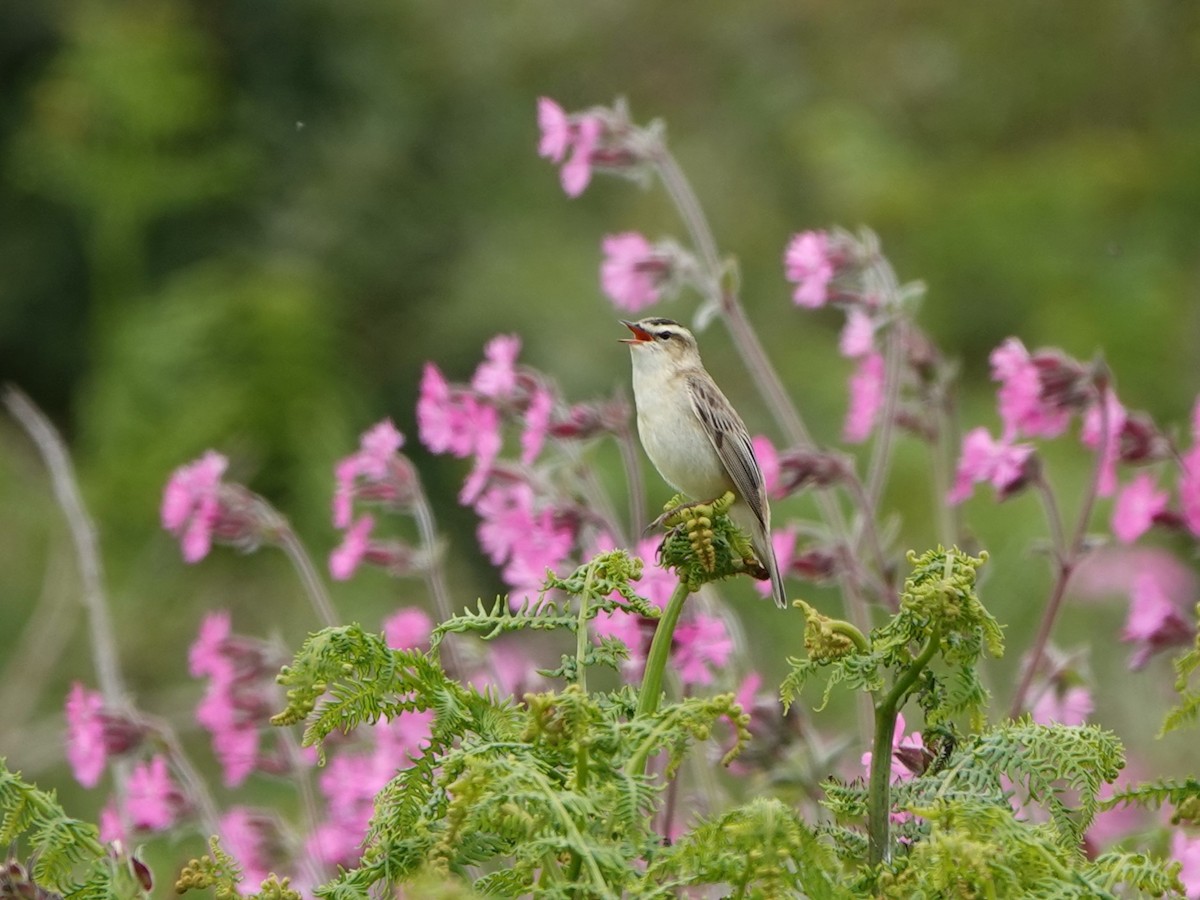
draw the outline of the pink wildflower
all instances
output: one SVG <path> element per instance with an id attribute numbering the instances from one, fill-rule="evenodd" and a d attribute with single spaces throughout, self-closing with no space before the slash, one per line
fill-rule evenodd
<path id="1" fill-rule="evenodd" d="M 726 666 L 734 648 L 734 643 L 727 630 L 724 621 L 719 617 L 698 613 L 689 621 L 681 622 L 675 632 L 673 650 L 673 664 L 684 685 L 708 685 L 713 682 L 714 672 Z"/>
<path id="2" fill-rule="evenodd" d="M 822 306 L 828 301 L 828 286 L 834 275 L 834 267 L 830 252 L 830 244 L 827 234 L 817 231 L 807 231 L 793 236 L 786 249 L 784 258 L 786 279 L 797 285 L 793 298 L 795 305 L 814 309 Z"/>
<path id="3" fill-rule="evenodd" d="M 1189 531 L 1195 536 L 1200 536 L 1200 444 L 1185 453 L 1181 460 L 1180 471 L 1177 488 L 1180 500 L 1181 513 Z"/>
<path id="4" fill-rule="evenodd" d="M 352 576 L 364 559 L 370 546 L 370 533 L 374 526 L 374 517 L 365 514 L 345 532 L 342 543 L 332 551 L 329 561 L 330 573 L 335 580 L 347 580 Z"/>
<path id="5" fill-rule="evenodd" d="M 389 418 L 376 424 L 361 436 L 359 456 L 361 473 L 373 479 L 380 480 L 387 476 L 389 465 L 395 455 L 404 444 L 404 437 Z"/>
<path id="6" fill-rule="evenodd" d="M 661 297 L 663 283 L 670 275 L 670 261 L 642 235 L 634 231 L 605 236 L 602 245 L 605 256 L 601 264 L 600 275 L 602 288 L 618 309 L 636 312 L 657 302 Z"/>
<path id="7" fill-rule="evenodd" d="M 1163 586 L 1153 572 L 1142 572 L 1135 576 L 1131 590 L 1129 614 L 1121 634 L 1121 640 L 1135 644 L 1135 650 L 1129 662 L 1130 669 L 1136 671 L 1142 668 L 1154 653 L 1172 647 L 1191 644 L 1194 636 L 1194 629 L 1177 604 L 1168 595 Z"/>
<path id="8" fill-rule="evenodd" d="M 551 391 L 539 385 L 534 390 L 524 414 L 525 425 L 520 438 L 522 465 L 531 466 L 540 453 L 550 426 L 555 397 Z"/>
<path id="9" fill-rule="evenodd" d="M 468 391 L 449 385 L 435 364 L 426 362 L 421 382 L 417 407 L 417 422 L 421 441 L 434 453 L 449 453 L 463 459 L 475 451 L 481 434 L 487 434 L 496 428 L 495 409 L 481 402 Z"/>
<path id="10" fill-rule="evenodd" d="M 277 669 L 276 662 L 262 642 L 232 634 L 229 612 L 217 611 L 206 615 L 201 625 L 198 637 L 189 650 L 189 672 L 195 677 L 208 677 L 204 695 L 196 711 L 196 721 L 211 734 L 214 752 L 222 766 L 225 785 L 234 787 L 242 783 L 261 762 L 259 724 L 265 721 L 276 700 L 274 692 L 274 675 Z"/>
<path id="11" fill-rule="evenodd" d="M 126 812 L 134 828 L 151 831 L 163 831 L 171 827 L 178 819 L 186 806 L 184 796 L 172 780 L 168 771 L 166 757 L 157 754 L 148 762 L 137 763 L 127 780 Z"/>
<path id="12" fill-rule="evenodd" d="M 102 843 L 108 844 L 118 841 L 124 842 L 127 838 L 120 814 L 114 804 L 114 800 L 111 798 L 101 810 L 98 817 L 98 826 L 99 838 Z"/>
<path id="13" fill-rule="evenodd" d="M 995 441 L 985 427 L 979 427 L 969 432 L 964 437 L 954 485 L 947 497 L 947 502 L 957 505 L 972 495 L 973 484 L 986 481 L 993 485 L 999 500 L 1006 499 L 1027 482 L 1029 477 L 1029 466 L 1035 450 L 1031 445 L 1013 444 L 1006 440 Z"/>
<path id="14" fill-rule="evenodd" d="M 168 481 L 164 491 L 161 509 L 161 519 L 163 527 L 180 538 L 185 562 L 194 563 L 204 558 L 211 548 L 212 534 L 220 513 L 219 489 L 221 477 L 227 468 L 228 460 L 223 455 L 211 450 L 198 460 L 177 468 Z"/>
<path id="15" fill-rule="evenodd" d="M 102 775 L 107 761 L 107 750 L 104 734 L 105 730 L 102 716 L 103 698 L 99 693 L 87 691 L 81 683 L 75 681 L 66 701 L 67 739 L 66 754 L 76 780 L 86 788 L 96 787 Z"/>
<path id="16" fill-rule="evenodd" d="M 541 133 L 538 150 L 538 154 L 556 164 L 561 163 L 565 157 L 572 141 L 572 132 L 568 116 L 560 105 L 548 98 L 542 97 L 537 100 L 538 123 Z"/>
<path id="17" fill-rule="evenodd" d="M 1114 534 L 1122 543 L 1132 543 L 1150 528 L 1157 516 L 1165 512 L 1168 500 L 1168 492 L 1157 490 L 1153 476 L 1143 473 L 1138 475 L 1117 494 L 1111 517 L 1111 526 Z"/>
<path id="18" fill-rule="evenodd" d="M 485 359 L 478 366 L 470 384 L 479 394 L 493 398 L 505 398 L 511 396 L 517 385 L 517 374 L 515 363 L 521 348 L 521 338 L 515 335 L 498 335 L 487 343 L 484 350 Z"/>
<path id="19" fill-rule="evenodd" d="M 874 341 L 875 325 L 870 315 L 860 307 L 852 307 L 847 312 L 847 318 L 839 340 L 839 352 L 845 357 L 853 359 L 864 357 L 875 350 Z"/>
<path id="20" fill-rule="evenodd" d="M 1033 721 L 1040 724 L 1048 724 L 1057 723 L 1069 726 L 1083 725 L 1094 710 L 1094 704 L 1090 691 L 1085 687 L 1077 685 L 1061 691 L 1053 683 L 1041 695 L 1030 712 Z"/>
<path id="21" fill-rule="evenodd" d="M 997 393 L 1001 418 L 1005 425 L 1005 436 L 1009 439 L 1018 435 L 1051 438 L 1056 437 L 1064 432 L 1069 424 L 1070 409 L 1047 401 L 1048 390 L 1042 371 L 1021 342 L 1015 338 L 1008 338 L 991 353 L 992 379 L 1002 383 Z"/>
<path id="22" fill-rule="evenodd" d="M 1185 888 L 1187 900 L 1200 900 L 1200 836 L 1192 837 L 1180 828 L 1173 833 L 1171 847 L 1171 856 L 1183 865 L 1178 876 Z"/>
<path id="23" fill-rule="evenodd" d="M 472 505 L 485 488 L 492 473 L 494 464 L 502 447 L 499 412 L 493 407 L 480 404 L 476 409 L 477 414 L 475 421 L 476 434 L 474 448 L 475 456 L 473 466 L 459 493 L 459 502 L 463 505 Z"/>
<path id="24" fill-rule="evenodd" d="M 428 646 L 433 626 L 432 620 L 426 612 L 416 607 L 408 607 L 400 610 L 385 620 L 383 627 L 385 638 L 389 647 L 400 650 L 417 648 Z"/>
<path id="25" fill-rule="evenodd" d="M 860 359 L 858 368 L 850 380 L 850 403 L 843 429 L 843 437 L 847 442 L 856 443 L 864 441 L 870 434 L 883 403 L 885 365 L 883 356 L 877 352 L 871 352 Z"/>
<path id="26" fill-rule="evenodd" d="M 581 195 L 591 181 L 593 156 L 599 146 L 600 138 L 604 130 L 604 122 L 596 115 L 584 115 L 577 122 L 574 134 L 573 148 L 570 157 L 562 167 L 560 174 L 561 183 L 566 194 L 573 198 Z"/>
<path id="27" fill-rule="evenodd" d="M 281 839 L 275 817 L 268 813 L 242 806 L 232 806 L 220 819 L 220 834 L 223 848 L 241 865 L 245 885 L 249 887 L 259 884 L 269 876 L 274 866 L 273 859 L 278 853 L 278 845 Z"/>
<path id="28" fill-rule="evenodd" d="M 1120 455 L 1120 438 L 1127 416 L 1126 410 L 1110 388 L 1103 393 L 1103 407 L 1098 403 L 1090 404 L 1084 415 L 1081 439 L 1085 446 L 1101 452 L 1099 479 L 1097 485 L 1098 496 L 1109 497 L 1116 489 L 1116 474 L 1115 467 Z"/>

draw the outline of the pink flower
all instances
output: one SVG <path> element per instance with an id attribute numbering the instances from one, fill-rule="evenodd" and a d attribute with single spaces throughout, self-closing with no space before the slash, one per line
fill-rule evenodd
<path id="1" fill-rule="evenodd" d="M 372 479 L 381 480 L 387 476 L 389 465 L 395 455 L 404 444 L 404 435 L 396 429 L 390 418 L 378 423 L 361 436 L 359 455 L 361 473 Z"/>
<path id="2" fill-rule="evenodd" d="M 1178 876 L 1184 886 L 1188 900 L 1198 900 L 1200 896 L 1200 836 L 1192 837 L 1180 828 L 1173 833 L 1171 848 L 1171 856 L 1183 865 Z"/>
<path id="3" fill-rule="evenodd" d="M 1041 371 L 1022 343 L 1017 338 L 1009 338 L 991 352 L 992 379 L 1002 383 L 997 393 L 1001 418 L 1005 425 L 1005 436 L 1011 438 L 1019 435 L 1050 438 L 1056 437 L 1064 432 L 1069 424 L 1070 409 L 1049 403 L 1045 398 L 1049 392 Z"/>
<path id="4" fill-rule="evenodd" d="M 883 356 L 877 352 L 871 352 L 860 359 L 857 370 L 850 380 L 850 404 L 843 430 L 843 437 L 847 442 L 856 443 L 864 441 L 870 434 L 883 402 L 885 367 Z"/>
<path id="5" fill-rule="evenodd" d="M 1136 671 L 1142 668 L 1154 653 L 1172 647 L 1192 644 L 1195 633 L 1193 627 L 1153 572 L 1141 572 L 1135 576 L 1132 587 L 1129 612 L 1120 640 L 1135 644 L 1135 650 L 1129 662 L 1129 669 Z"/>
<path id="6" fill-rule="evenodd" d="M 432 621 L 426 612 L 416 607 L 410 607 L 400 610 L 384 621 L 383 628 L 386 642 L 392 649 L 403 650 L 428 646 L 433 625 Z"/>
<path id="7" fill-rule="evenodd" d="M 185 806 L 185 799 L 169 775 L 166 757 L 157 754 L 148 762 L 141 762 L 136 765 L 128 778 L 125 810 L 133 826 L 140 830 L 163 831 L 169 828 L 177 821 Z"/>
<path id="8" fill-rule="evenodd" d="M 918 732 L 908 735 L 904 734 L 906 723 L 903 714 L 897 714 L 892 744 L 893 752 L 891 763 L 891 782 L 911 779 L 915 775 L 920 773 L 904 762 L 904 759 L 924 753 L 923 736 Z M 862 754 L 861 763 L 865 769 L 869 778 L 873 756 L 871 750 Z"/>
<path id="9" fill-rule="evenodd" d="M 797 533 L 795 529 L 788 527 L 777 527 L 772 529 L 771 539 L 777 562 L 781 573 L 786 577 L 792 562 L 797 542 Z M 770 581 L 755 581 L 754 586 L 756 591 L 764 597 L 769 597 L 772 591 Z"/>
<path id="10" fill-rule="evenodd" d="M 1132 543 L 1150 528 L 1156 517 L 1165 512 L 1168 500 L 1168 492 L 1157 490 L 1154 477 L 1143 473 L 1138 475 L 1118 493 L 1112 513 L 1111 524 L 1114 535 L 1123 543 Z"/>
<path id="11" fill-rule="evenodd" d="M 101 810 L 98 819 L 98 826 L 99 838 L 102 843 L 108 844 L 117 841 L 125 842 L 127 838 L 120 815 L 111 798 Z"/>
<path id="12" fill-rule="evenodd" d="M 75 681 L 68 695 L 65 710 L 67 725 L 66 754 L 76 780 L 86 788 L 96 787 L 106 767 L 108 753 L 105 738 L 105 729 L 102 713 L 104 705 L 103 697 L 99 693 L 87 691 L 81 683 Z"/>
<path id="13" fill-rule="evenodd" d="M 846 323 L 842 331 L 839 342 L 839 351 L 845 358 L 860 358 L 874 351 L 874 341 L 875 325 L 870 315 L 859 307 L 853 307 L 848 310 Z"/>
<path id="14" fill-rule="evenodd" d="M 600 138 L 604 130 L 604 122 L 596 115 L 584 115 L 578 121 L 575 128 L 572 154 L 560 170 L 560 177 L 565 193 L 572 198 L 579 196 L 591 181 L 593 157 L 599 145 Z"/>
<path id="15" fill-rule="evenodd" d="M 481 436 L 496 428 L 495 409 L 478 401 L 471 393 L 460 388 L 451 388 L 434 363 L 426 363 L 420 387 L 417 408 L 418 427 L 421 441 L 434 453 L 449 453 L 462 459 L 474 452 Z"/>
<path id="16" fill-rule="evenodd" d="M 1033 721 L 1040 724 L 1048 724 L 1057 723 L 1069 726 L 1083 725 L 1094 710 L 1094 705 L 1090 691 L 1084 686 L 1073 686 L 1060 693 L 1057 685 L 1051 685 L 1041 695 L 1031 711 Z"/>
<path id="17" fill-rule="evenodd" d="M 538 150 L 538 154 L 556 164 L 560 163 L 564 159 L 572 141 L 572 131 L 568 117 L 563 108 L 551 99 L 543 97 L 537 100 L 538 123 L 541 133 Z"/>
<path id="18" fill-rule="evenodd" d="M 185 561 L 192 564 L 204 558 L 211 548 L 212 534 L 220 513 L 219 491 L 221 478 L 228 464 L 226 457 L 211 450 L 198 460 L 177 468 L 168 481 L 164 491 L 161 509 L 161 520 L 164 528 L 181 539 L 181 544 Z"/>
<path id="19" fill-rule="evenodd" d="M 331 552 L 329 563 L 330 573 L 335 580 L 348 580 L 363 561 L 370 547 L 370 533 L 374 526 L 374 517 L 365 514 L 345 532 L 342 543 Z"/>
<path id="20" fill-rule="evenodd" d="M 1120 438 L 1127 416 L 1126 410 L 1112 390 L 1105 390 L 1103 399 L 1104 407 L 1095 402 L 1089 406 L 1084 415 L 1081 439 L 1086 447 L 1101 450 L 1100 471 L 1097 487 L 1098 496 L 1109 497 L 1116 490 L 1116 476 L 1115 467 L 1120 454 Z"/>
<path id="21" fill-rule="evenodd" d="M 605 236 L 602 245 L 605 257 L 601 264 L 600 275 L 602 288 L 617 308 L 636 313 L 660 300 L 662 284 L 670 275 L 670 261 L 637 231 Z"/>
<path id="22" fill-rule="evenodd" d="M 485 360 L 479 364 L 470 384 L 479 393 L 490 398 L 505 398 L 512 394 L 517 384 L 516 360 L 521 348 L 521 339 L 515 335 L 498 335 L 487 343 L 484 350 Z"/>
<path id="23" fill-rule="evenodd" d="M 673 648 L 673 664 L 682 682 L 686 685 L 708 685 L 713 682 L 714 670 L 726 667 L 735 645 L 727 630 L 724 621 L 719 617 L 699 613 L 690 620 L 680 623 L 675 632 Z"/>
<path id="24" fill-rule="evenodd" d="M 807 231 L 793 236 L 786 249 L 784 257 L 786 280 L 798 285 L 792 297 L 795 304 L 802 307 L 815 308 L 823 306 L 828 301 L 828 286 L 834 275 L 834 269 L 828 236 L 824 232 Z"/>
<path id="25" fill-rule="evenodd" d="M 958 504 L 970 497 L 975 483 L 987 481 L 994 486 L 998 499 L 1004 500 L 1025 484 L 1029 477 L 1029 465 L 1034 453 L 1033 446 L 993 440 L 986 428 L 980 427 L 969 432 L 963 439 L 962 452 L 957 469 L 955 483 L 947 497 L 947 503 Z"/>
<path id="26" fill-rule="evenodd" d="M 214 752 L 223 769 L 224 783 L 231 788 L 240 785 L 259 764 L 260 723 L 264 722 L 277 701 L 274 685 L 277 663 L 263 642 L 232 634 L 228 611 L 216 611 L 205 615 L 196 641 L 189 648 L 189 671 L 193 676 L 209 678 L 204 695 L 196 711 L 196 721 L 211 734 Z"/>
<path id="27" fill-rule="evenodd" d="M 544 582 L 546 569 L 560 569 L 574 545 L 575 528 L 549 505 L 535 510 L 533 489 L 526 484 L 518 483 L 512 485 L 493 487 L 483 492 L 475 507 L 481 519 L 477 532 L 481 546 L 494 564 L 503 565 L 501 577 L 513 590 L 510 600 L 515 604 L 521 603 L 527 594 L 536 596 Z"/>
<path id="28" fill-rule="evenodd" d="M 554 396 L 552 392 L 539 385 L 534 391 L 524 414 L 525 425 L 520 438 L 522 465 L 531 466 L 540 453 L 550 426 L 554 405 Z"/>
<path id="29" fill-rule="evenodd" d="M 500 430 L 500 417 L 496 408 L 480 404 L 477 408 L 475 422 L 476 436 L 474 446 L 475 457 L 473 466 L 459 494 L 459 502 L 463 505 L 472 505 L 485 487 L 492 472 L 494 464 L 502 447 L 502 436 Z"/>
<path id="30" fill-rule="evenodd" d="M 780 476 L 781 469 L 778 451 L 768 437 L 761 435 L 757 435 L 752 440 L 752 446 L 764 478 L 764 483 L 768 496 L 773 499 L 778 499 L 785 495 L 781 493 Z"/>
<path id="31" fill-rule="evenodd" d="M 244 883 L 247 887 L 258 885 L 269 876 L 274 867 L 272 851 L 281 841 L 276 820 L 272 814 L 242 806 L 232 806 L 220 819 L 220 832 L 222 847 L 242 866 Z"/>

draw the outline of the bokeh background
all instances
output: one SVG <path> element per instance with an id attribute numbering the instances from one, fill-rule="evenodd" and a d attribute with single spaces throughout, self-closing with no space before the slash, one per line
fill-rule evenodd
<path id="1" fill-rule="evenodd" d="M 520 333 L 525 361 L 551 374 L 572 401 L 608 394 L 628 382 L 628 359 L 597 277 L 602 235 L 636 228 L 655 238 L 681 233 L 663 194 L 601 177 L 577 200 L 564 197 L 555 169 L 536 156 L 535 98 L 547 94 L 571 110 L 626 97 L 637 121 L 660 117 L 727 253 L 739 259 L 746 309 L 820 440 L 838 441 L 849 366 L 836 355 L 837 317 L 793 309 L 780 262 L 789 235 L 806 228 L 871 226 L 903 279 L 928 285 L 921 321 L 962 368 L 965 421 L 995 426 L 986 354 L 1009 334 L 1087 358 L 1103 350 L 1127 405 L 1184 424 L 1200 380 L 1200 7 L 1189 0 L 1017 0 L 993 5 L 941 0 L 907 2 L 521 2 L 405 0 L 11 0 L 0 7 L 0 378 L 26 390 L 67 434 L 100 538 L 125 671 L 143 706 L 187 728 L 200 687 L 186 678 L 186 648 L 205 608 L 233 608 L 237 630 L 297 640 L 312 626 L 295 578 L 277 552 L 242 558 L 224 549 L 192 569 L 157 524 L 161 485 L 174 467 L 213 446 L 232 457 L 232 473 L 285 511 L 321 560 L 336 540 L 328 516 L 333 461 L 352 450 L 359 430 L 388 415 L 404 430 L 450 543 L 452 590 L 465 601 L 501 588 L 473 542 L 473 516 L 454 501 L 466 464 L 432 457 L 415 440 L 414 405 L 422 361 L 435 359 L 450 378 L 467 378 L 492 334 Z M 15 423 L 0 416 L 0 737 L 0 754 L 85 812 L 102 798 L 72 789 L 60 751 L 61 703 L 71 679 L 92 680 L 70 541 L 39 461 Z M 975 535 L 995 560 L 984 600 L 1008 626 L 1013 650 L 1026 647 L 1050 579 L 1029 544 L 1043 532 L 1041 512 L 1029 497 L 995 507 L 986 492 L 967 505 Z M 1125 609 L 1119 604 L 1069 608 L 1056 634 L 1069 650 L 1092 642 L 1098 720 L 1124 733 L 1153 734 L 1168 696 L 1165 666 L 1130 677 L 1115 638 Z M 901 515 L 899 548 L 936 540 L 921 448 L 903 444 L 890 503 Z M 400 603 L 425 603 L 422 585 L 368 573 L 334 591 L 345 617 L 374 625 Z M 708 364 L 755 429 L 779 439 L 719 324 L 701 336 Z M 781 628 L 764 604 L 744 606 L 748 633 L 765 661 L 798 651 L 798 629 Z M 1068 440 L 1049 453 L 1069 506 L 1086 477 L 1087 457 Z M 1167 765 L 1183 745 L 1151 745 L 1149 766 Z M 661 311 L 687 321 L 696 301 L 684 297 Z M 1010 683 L 1016 654 L 995 669 L 997 684 Z M 651 481 L 652 503 L 668 490 Z"/>

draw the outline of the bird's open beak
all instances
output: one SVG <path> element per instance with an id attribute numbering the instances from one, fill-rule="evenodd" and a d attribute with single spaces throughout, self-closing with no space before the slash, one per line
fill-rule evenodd
<path id="1" fill-rule="evenodd" d="M 634 337 L 627 339 L 621 339 L 620 342 L 628 344 L 635 344 L 645 342 L 650 342 L 654 340 L 653 335 L 636 324 L 625 320 L 620 320 L 621 324 L 625 325 L 632 333 Z"/>

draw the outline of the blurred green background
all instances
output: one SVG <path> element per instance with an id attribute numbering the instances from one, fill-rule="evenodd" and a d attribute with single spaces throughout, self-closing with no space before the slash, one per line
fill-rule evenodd
<path id="1" fill-rule="evenodd" d="M 713 222 L 722 250 L 739 258 L 746 308 L 818 437 L 833 444 L 840 433 L 847 365 L 836 354 L 837 317 L 794 310 L 782 273 L 781 254 L 791 232 L 834 225 L 874 227 L 901 277 L 929 285 L 921 321 L 964 370 L 966 422 L 995 425 L 986 353 L 1009 334 L 1088 358 L 1103 347 L 1127 405 L 1182 422 L 1198 390 L 1200 302 L 1200 5 L 1186 0 L 957 2 L 607 2 L 375 0 L 18 0 L 0 5 L 0 376 L 29 392 L 67 434 L 100 536 L 125 670 L 141 704 L 186 726 L 200 687 L 187 681 L 185 652 L 204 608 L 232 607 L 238 631 L 278 634 L 293 645 L 312 626 L 295 579 L 278 552 L 241 559 L 223 548 L 192 570 L 157 524 L 161 486 L 172 468 L 214 446 L 232 457 L 232 473 L 288 513 L 320 561 L 336 538 L 328 519 L 332 466 L 365 427 L 389 414 L 406 433 L 454 552 L 451 588 L 464 600 L 500 589 L 474 545 L 472 515 L 454 502 L 464 464 L 433 458 L 416 442 L 413 412 L 421 362 L 433 358 L 451 378 L 466 378 L 493 333 L 520 333 L 526 362 L 552 374 L 573 401 L 609 393 L 629 377 L 615 312 L 598 291 L 599 239 L 632 228 L 656 237 L 680 233 L 664 195 L 601 177 L 573 201 L 536 151 L 535 98 L 546 94 L 572 110 L 626 96 L 637 121 L 660 117 Z M 0 417 L 0 619 L 6 635 L 0 752 L 43 784 L 69 787 L 60 754 L 58 709 L 72 678 L 92 681 L 70 542 L 38 459 L 14 423 Z M 1043 521 L 1031 497 L 997 508 L 984 495 L 967 508 L 996 565 L 984 599 L 1007 624 L 1014 651 L 1026 646 L 1049 581 L 1042 561 L 1027 552 Z M 900 547 L 936 540 L 921 448 L 902 444 L 891 502 L 906 516 Z M 399 603 L 424 602 L 422 585 L 368 573 L 334 591 L 343 615 L 374 625 Z M 1097 698 L 1100 722 L 1150 735 L 1160 714 L 1133 691 L 1117 692 L 1125 652 L 1107 648 Z M 777 438 L 720 325 L 701 336 L 707 362 L 752 426 Z M 1057 635 L 1069 647 L 1086 621 L 1111 645 L 1123 610 L 1069 610 Z M 1087 458 L 1069 445 L 1051 461 L 1066 486 L 1082 485 Z M 767 660 L 797 651 L 798 639 L 774 621 Z M 744 607 L 754 641 L 769 614 L 762 604 Z M 688 321 L 695 301 L 685 298 L 660 310 Z M 1166 696 L 1162 668 L 1135 683 Z M 651 480 L 653 503 L 667 490 Z"/>

